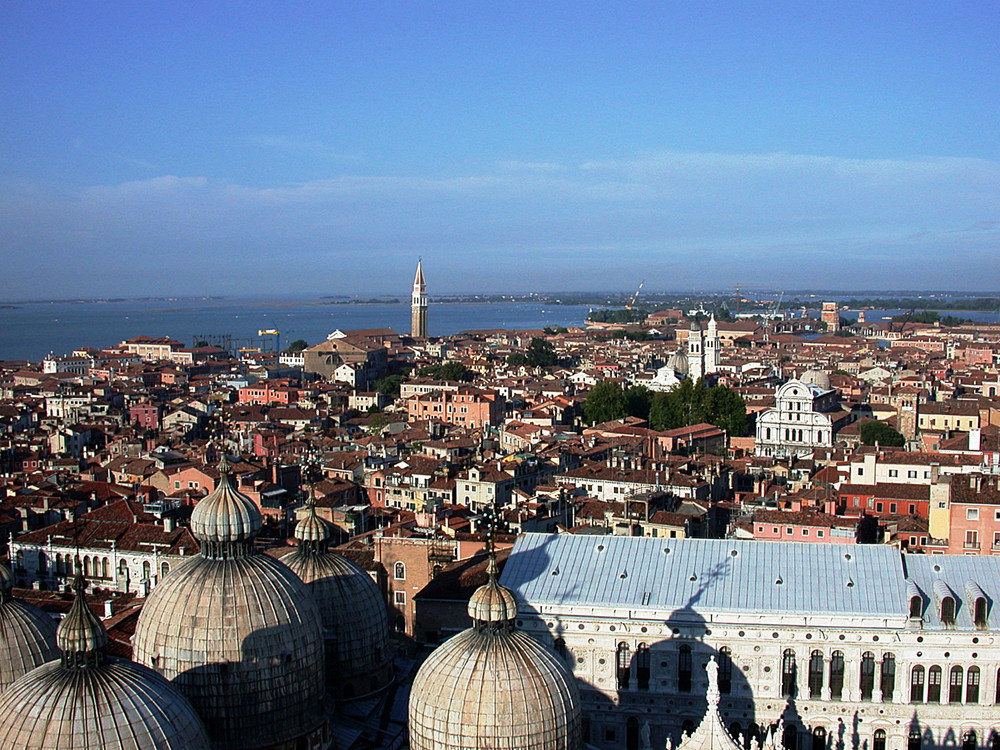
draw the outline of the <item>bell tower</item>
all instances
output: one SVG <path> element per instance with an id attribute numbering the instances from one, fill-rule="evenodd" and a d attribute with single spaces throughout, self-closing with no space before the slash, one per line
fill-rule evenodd
<path id="1" fill-rule="evenodd" d="M 419 258 L 412 290 L 411 301 L 411 337 L 416 338 L 427 338 L 427 310 L 428 304 L 426 290 L 426 286 L 422 269 L 422 262 Z"/>

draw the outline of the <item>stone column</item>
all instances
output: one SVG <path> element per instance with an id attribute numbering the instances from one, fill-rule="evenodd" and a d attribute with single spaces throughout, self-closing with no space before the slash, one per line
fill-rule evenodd
<path id="1" fill-rule="evenodd" d="M 823 657 L 824 667 L 821 694 L 821 700 L 826 701 L 831 701 L 831 690 L 830 686 L 832 657 L 828 654 Z"/>

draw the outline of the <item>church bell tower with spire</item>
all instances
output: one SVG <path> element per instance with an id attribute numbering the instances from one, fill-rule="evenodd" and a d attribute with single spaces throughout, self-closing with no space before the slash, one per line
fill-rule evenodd
<path id="1" fill-rule="evenodd" d="M 422 261 L 418 259 L 418 263 L 414 280 L 411 299 L 411 337 L 416 338 L 427 338 L 427 310 L 428 304 L 426 290 L 426 286 L 422 269 Z"/>

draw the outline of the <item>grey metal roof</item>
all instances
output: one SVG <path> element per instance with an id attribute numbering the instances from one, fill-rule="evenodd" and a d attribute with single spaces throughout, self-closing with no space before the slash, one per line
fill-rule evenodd
<path id="1" fill-rule="evenodd" d="M 977 555 L 904 555 L 903 560 L 904 570 L 908 579 L 917 585 L 924 596 L 924 628 L 942 628 L 946 625 L 941 622 L 939 597 L 935 595 L 935 589 L 944 590 L 937 582 L 944 582 L 956 600 L 956 618 L 953 628 L 963 630 L 975 629 L 972 612 L 971 593 L 977 589 L 986 596 L 989 629 L 1000 629 L 1000 614 L 997 610 L 1000 603 L 1000 557 Z"/>
<path id="2" fill-rule="evenodd" d="M 500 581 L 515 592 L 519 601 L 534 605 L 591 606 L 674 611 L 687 608 L 699 612 L 757 612 L 819 615 L 830 614 L 901 618 L 907 615 L 906 582 L 900 553 L 892 547 L 877 545 L 844 545 L 779 542 L 530 534 L 519 537 Z M 963 580 L 956 590 L 965 590 Z"/>

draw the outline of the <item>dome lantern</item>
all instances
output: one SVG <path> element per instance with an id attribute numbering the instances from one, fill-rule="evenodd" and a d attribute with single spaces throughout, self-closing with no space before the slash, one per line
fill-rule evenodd
<path id="1" fill-rule="evenodd" d="M 230 477 L 231 467 L 224 454 L 217 467 L 220 475 L 216 489 L 197 504 L 191 516 L 191 531 L 201 544 L 202 555 L 209 559 L 225 559 L 243 556 L 252 550 L 253 542 L 262 529 L 262 514 L 254 502 L 233 487 Z"/>
<path id="2" fill-rule="evenodd" d="M 105 648 L 108 642 L 107 632 L 102 622 L 91 612 L 84 595 L 86 583 L 80 568 L 79 558 L 77 562 L 78 571 L 73 582 L 74 600 L 69 612 L 59 625 L 56 632 L 57 644 L 62 653 L 61 660 L 63 667 L 77 669 L 99 666 L 103 661 Z"/>

